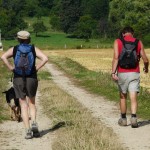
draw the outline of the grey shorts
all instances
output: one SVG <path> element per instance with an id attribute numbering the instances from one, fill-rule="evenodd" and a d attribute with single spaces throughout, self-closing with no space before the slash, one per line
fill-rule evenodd
<path id="1" fill-rule="evenodd" d="M 13 83 L 14 88 L 16 96 L 16 98 L 25 98 L 26 96 L 31 97 L 29 98 L 35 97 L 37 90 L 38 84 L 38 80 L 34 78 L 26 78 L 26 79 L 25 83 L 22 77 L 18 77 L 20 78 L 14 78 Z"/>
<path id="2" fill-rule="evenodd" d="M 130 72 L 126 73 L 118 73 L 118 78 L 119 78 L 118 82 L 118 86 L 120 91 L 121 92 L 125 94 L 128 92 L 126 91 L 133 92 L 139 92 L 140 86 L 140 73 L 134 72 Z"/>

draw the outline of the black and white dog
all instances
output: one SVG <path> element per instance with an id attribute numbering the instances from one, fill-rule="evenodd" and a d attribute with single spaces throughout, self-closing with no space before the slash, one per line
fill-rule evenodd
<path id="1" fill-rule="evenodd" d="M 21 120 L 21 110 L 19 102 L 19 99 L 15 97 L 15 92 L 13 87 L 12 87 L 6 91 L 2 92 L 6 94 L 6 100 L 10 108 L 10 116 L 11 120 L 17 121 L 20 122 Z"/>

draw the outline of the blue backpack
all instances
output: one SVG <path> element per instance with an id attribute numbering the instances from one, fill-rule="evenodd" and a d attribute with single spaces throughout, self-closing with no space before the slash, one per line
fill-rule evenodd
<path id="1" fill-rule="evenodd" d="M 34 57 L 35 50 L 33 45 L 25 44 L 21 44 L 14 47 L 14 60 L 15 68 L 14 73 L 21 76 L 28 76 L 32 75 L 33 71 L 35 67 L 35 55 Z"/>

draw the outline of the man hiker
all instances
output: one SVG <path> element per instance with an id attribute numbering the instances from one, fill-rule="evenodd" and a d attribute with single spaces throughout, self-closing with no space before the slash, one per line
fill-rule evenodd
<path id="1" fill-rule="evenodd" d="M 25 128 L 26 132 L 25 139 L 30 139 L 33 137 L 39 137 L 40 135 L 38 128 L 38 125 L 36 121 L 36 113 L 35 98 L 37 90 L 38 85 L 37 74 L 38 70 L 48 61 L 48 57 L 44 54 L 43 54 L 41 50 L 33 45 L 30 45 L 31 40 L 30 35 L 30 33 L 26 31 L 19 31 L 17 34 L 17 38 L 19 43 L 18 45 L 10 48 L 3 54 L 1 58 L 10 71 L 14 72 L 13 85 L 15 91 L 16 97 L 17 98 L 19 98 L 19 102 L 21 107 L 21 114 Z M 11 58 L 12 56 L 14 60 L 14 64 L 11 64 L 8 59 Z M 31 127 L 30 124 L 29 117 L 29 113 L 30 111 L 31 123 Z M 40 61 L 36 64 L 36 59 L 37 57 Z"/>
<path id="2" fill-rule="evenodd" d="M 126 102 L 127 96 L 127 92 L 129 93 L 129 97 L 131 102 L 131 120 L 130 118 L 132 128 L 137 128 L 138 126 L 137 117 L 136 113 L 137 113 L 138 102 L 137 101 L 137 94 L 139 93 L 140 83 L 140 72 L 139 61 L 141 57 L 142 59 L 144 64 L 144 68 L 143 69 L 144 73 L 148 73 L 149 60 L 148 59 L 145 53 L 142 41 L 139 40 L 133 37 L 134 33 L 134 32 L 133 28 L 129 26 L 124 28 L 121 33 L 121 38 L 116 39 L 114 42 L 114 53 L 112 63 L 112 74 L 111 72 L 112 79 L 118 83 L 119 90 L 120 92 L 120 105 L 121 117 L 117 123 L 121 126 L 127 126 L 127 117 L 126 119 L 127 106 Z"/>

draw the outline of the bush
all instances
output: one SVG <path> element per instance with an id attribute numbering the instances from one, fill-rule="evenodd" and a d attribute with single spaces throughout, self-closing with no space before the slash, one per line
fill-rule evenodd
<path id="1" fill-rule="evenodd" d="M 150 34 L 149 34 L 145 36 L 144 35 L 143 42 L 144 46 L 149 47 L 150 47 Z"/>

